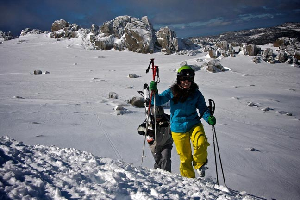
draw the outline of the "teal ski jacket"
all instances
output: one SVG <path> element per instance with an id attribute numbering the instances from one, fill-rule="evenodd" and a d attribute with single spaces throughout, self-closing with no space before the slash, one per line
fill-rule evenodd
<path id="1" fill-rule="evenodd" d="M 170 101 L 170 118 L 171 130 L 172 132 L 183 133 L 188 132 L 191 128 L 197 124 L 201 123 L 200 118 L 201 117 L 206 121 L 210 114 L 209 110 L 206 105 L 204 97 L 200 91 L 198 90 L 184 102 L 179 102 L 175 104 L 173 100 L 173 94 L 170 88 L 159 94 L 156 91 L 155 98 L 155 102 L 157 106 L 162 105 Z M 152 100 L 152 104 L 154 103 Z"/>

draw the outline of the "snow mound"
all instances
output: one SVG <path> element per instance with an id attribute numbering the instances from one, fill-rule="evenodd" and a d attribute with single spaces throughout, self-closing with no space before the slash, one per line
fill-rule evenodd
<path id="1" fill-rule="evenodd" d="M 78 150 L 71 148 L 60 148 L 53 146 L 36 145 L 32 146 L 24 144 L 6 136 L 0 137 L 0 163 L 1 167 L 0 172 L 0 193 L 1 199 L 90 199 L 188 199 L 192 198 L 201 199 L 263 199 L 243 192 L 232 191 L 222 186 L 217 186 L 210 180 L 190 179 L 161 170 L 147 169 L 107 158 L 97 157 L 87 152 Z"/>

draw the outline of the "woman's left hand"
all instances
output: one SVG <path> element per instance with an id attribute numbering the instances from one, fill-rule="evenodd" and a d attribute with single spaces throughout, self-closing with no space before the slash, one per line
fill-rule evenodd
<path id="1" fill-rule="evenodd" d="M 207 121 L 209 125 L 215 125 L 216 123 L 216 118 L 212 115 L 208 117 Z"/>

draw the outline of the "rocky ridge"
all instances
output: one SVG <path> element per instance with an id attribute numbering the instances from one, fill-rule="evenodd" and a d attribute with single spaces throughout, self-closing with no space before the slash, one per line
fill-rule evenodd
<path id="1" fill-rule="evenodd" d="M 113 49 L 122 51 L 126 49 L 130 51 L 141 53 L 152 53 L 156 51 L 161 51 L 167 54 L 172 54 L 179 50 L 187 48 L 188 44 L 184 44 L 184 41 L 176 37 L 176 33 L 167 27 L 164 27 L 157 31 L 154 29 L 147 16 L 140 19 L 129 16 L 119 16 L 112 20 L 106 22 L 100 27 L 94 24 L 88 29 L 84 30 L 75 24 L 70 24 L 63 19 L 57 20 L 52 24 L 50 37 L 55 38 L 74 38 L 79 37 L 78 31 L 84 31 L 89 40 L 95 49 L 102 50 L 109 50 Z"/>
<path id="2" fill-rule="evenodd" d="M 269 28 L 265 28 L 246 30 L 233 32 L 229 32 L 216 36 L 201 37 L 197 37 L 189 38 L 194 44 L 197 44 L 199 49 L 202 49 L 207 52 L 211 58 L 217 58 L 220 56 L 228 57 L 229 56 L 234 56 L 239 53 L 250 56 L 254 56 L 253 62 L 258 63 L 262 61 L 262 60 L 273 64 L 277 62 L 291 64 L 296 67 L 300 66 L 299 65 L 300 53 L 300 23 L 286 23 L 279 26 Z M 277 48 L 276 53 L 272 48 L 268 48 L 263 50 L 258 46 L 265 44 L 271 44 Z"/>
<path id="3" fill-rule="evenodd" d="M 263 60 L 270 63 L 278 62 L 292 64 L 298 67 L 300 56 L 300 23 L 286 23 L 275 27 L 263 28 L 223 33 L 217 36 L 197 37 L 182 39 L 176 37 L 176 32 L 164 26 L 157 31 L 154 29 L 147 16 L 140 19 L 125 15 L 117 17 L 104 23 L 100 26 L 93 24 L 90 29 L 85 29 L 76 24 L 71 24 L 63 19 L 57 20 L 52 23 L 50 37 L 60 40 L 66 38 L 81 38 L 83 45 L 86 49 L 105 50 L 109 50 L 113 49 L 122 51 L 127 50 L 140 53 L 152 53 L 160 51 L 167 55 L 175 53 L 180 55 L 184 54 L 193 56 L 200 52 L 207 52 L 211 58 L 234 56 L 239 53 L 250 56 L 254 56 L 253 62 L 259 63 Z M 0 42 L 7 40 L 14 39 L 10 32 L 6 33 L 0 31 Z M 279 48 L 276 53 L 270 48 L 263 50 L 260 49 L 259 45 L 270 43 Z M 20 35 L 45 33 L 39 30 L 26 28 Z"/>

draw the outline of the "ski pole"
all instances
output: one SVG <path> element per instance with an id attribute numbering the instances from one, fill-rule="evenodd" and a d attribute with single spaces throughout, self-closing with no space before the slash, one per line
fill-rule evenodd
<path id="1" fill-rule="evenodd" d="M 224 172 L 222 164 L 222 160 L 221 159 L 219 147 L 216 133 L 215 128 L 213 125 L 212 128 L 215 138 L 217 146 L 217 147 L 219 158 L 221 169 L 224 182 L 224 184 L 227 188 L 226 184 Z M 219 186 L 219 181 L 218 184 Z"/>
<path id="2" fill-rule="evenodd" d="M 213 143 L 214 151 L 215 165 L 217 179 L 217 183 L 219 186 L 219 183 L 218 170 L 217 163 L 216 148 L 215 145 L 216 147 L 215 142 L 215 136 L 213 131 Z"/>
<path id="3" fill-rule="evenodd" d="M 216 148 L 215 141 L 215 135 L 213 131 L 213 141 L 214 153 L 215 167 L 217 179 L 217 184 L 219 185 L 218 169 L 217 164 Z M 215 107 L 214 101 L 211 99 L 209 99 L 209 107 L 208 107 L 210 111 L 211 115 L 215 114 L 214 113 Z"/>
<path id="4" fill-rule="evenodd" d="M 220 155 L 220 151 L 219 147 L 216 133 L 214 125 L 212 126 L 213 136 L 213 143 L 214 149 L 215 163 L 216 169 L 217 183 L 219 186 L 218 169 L 217 164 L 216 149 L 215 147 L 217 144 L 217 147 L 219 159 L 220 164 L 223 178 L 224 182 L 224 185 L 227 187 L 226 185 L 224 172 L 222 164 L 221 156 Z M 211 115 L 213 115 L 215 110 L 215 102 L 211 99 L 209 99 L 209 108 Z M 216 142 L 216 145 L 215 144 Z"/>

